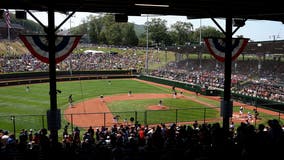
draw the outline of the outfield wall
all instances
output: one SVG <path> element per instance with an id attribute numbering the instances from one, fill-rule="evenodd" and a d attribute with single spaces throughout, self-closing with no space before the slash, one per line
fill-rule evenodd
<path id="1" fill-rule="evenodd" d="M 137 76 L 137 74 L 136 70 L 111 70 L 107 71 L 74 71 L 71 73 L 67 71 L 56 71 L 57 81 L 66 81 L 81 80 L 102 79 L 124 78 L 133 78 Z M 18 73 L 4 74 L 0 74 L 0 87 L 2 86 L 17 85 L 25 84 L 42 83 L 49 82 L 49 72 L 26 72 L 24 73 Z"/>
<path id="2" fill-rule="evenodd" d="M 166 85 L 170 86 L 174 86 L 176 87 L 185 89 L 189 91 L 202 93 L 201 87 L 198 85 L 186 83 L 178 81 L 177 81 L 166 79 L 150 76 L 146 76 L 142 75 L 138 77 L 139 79 L 153 82 Z"/>

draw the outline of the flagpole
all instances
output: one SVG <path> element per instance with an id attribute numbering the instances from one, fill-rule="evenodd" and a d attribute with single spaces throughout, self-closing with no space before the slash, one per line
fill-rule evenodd
<path id="1" fill-rule="evenodd" d="M 8 38 L 7 36 L 8 42 L 7 44 L 8 52 L 7 54 L 10 56 L 10 29 L 11 28 L 7 27 L 8 34 L 7 32 L 7 34 Z"/>
<path id="2" fill-rule="evenodd" d="M 69 68 L 70 76 L 72 76 L 72 57 L 70 57 L 69 60 Z M 71 21 L 72 15 L 69 20 L 70 20 L 69 34 L 70 36 L 71 34 L 71 29 L 72 19 Z M 72 54 L 72 53 L 71 52 L 71 54 Z"/>
<path id="3" fill-rule="evenodd" d="M 8 41 L 10 41 L 10 29 L 11 28 L 7 27 L 8 35 L 7 33 L 8 37 Z"/>
<path id="4" fill-rule="evenodd" d="M 8 46 L 7 44 L 8 50 L 8 55 L 10 55 L 10 42 L 11 38 L 10 35 L 10 30 L 11 26 L 10 19 L 9 10 L 6 10 L 5 17 L 7 25 L 7 32 Z"/>
<path id="5" fill-rule="evenodd" d="M 147 17 L 146 32 L 146 55 L 145 62 L 146 60 L 145 65 L 146 76 L 147 74 L 148 76 L 148 53 L 149 47 L 148 49 L 149 45 L 148 47 L 149 39 L 148 41 L 149 37 L 149 31 L 148 27 L 149 29 L 148 15 L 147 13 Z"/>

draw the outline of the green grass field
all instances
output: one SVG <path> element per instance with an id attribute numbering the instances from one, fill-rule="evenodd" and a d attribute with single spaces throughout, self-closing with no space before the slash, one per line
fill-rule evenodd
<path id="1" fill-rule="evenodd" d="M 47 128 L 46 115 L 46 111 L 50 108 L 49 89 L 49 83 L 43 83 L 41 84 L 30 84 L 30 91 L 26 92 L 26 85 L 0 87 L 0 119 L 1 117 L 0 128 L 13 132 L 14 125 L 17 133 L 23 128 L 28 129 L 32 128 L 37 130 L 44 127 Z M 156 99 L 139 100 L 117 101 L 107 104 L 113 114 L 120 112 L 126 112 L 124 113 L 119 113 L 122 119 L 130 117 L 129 112 L 137 112 L 137 121 L 143 124 L 152 124 L 172 122 L 180 122 L 198 120 L 202 121 L 205 118 L 220 118 L 218 111 L 195 102 L 183 99 L 163 99 L 163 104 L 171 108 L 169 110 L 155 111 L 146 111 L 147 113 L 145 118 L 145 111 L 149 105 L 157 105 L 158 100 Z M 134 93 L 170 93 L 171 89 L 151 85 L 128 79 L 113 79 L 109 80 L 87 80 L 81 81 L 59 82 L 57 84 L 57 89 L 62 91 L 57 97 L 58 110 L 59 108 L 63 114 L 63 110 L 68 107 L 68 96 L 72 93 L 75 103 L 92 98 L 97 98 L 102 94 L 104 95 L 127 94 L 130 89 Z M 212 100 L 200 96 L 196 99 L 212 104 L 217 107 L 220 106 L 220 102 Z M 67 123 L 62 116 L 61 129 Z M 11 120 L 11 116 L 15 116 L 15 121 Z M 187 94 L 186 96 L 195 96 Z M 58 132 L 62 133 L 62 129 Z M 146 117 L 147 122 L 144 121 Z"/>
<path id="2" fill-rule="evenodd" d="M 17 132 L 23 128 L 28 129 L 30 128 L 39 129 L 43 127 L 47 127 L 46 120 L 46 111 L 50 108 L 49 89 L 49 83 L 43 83 L 41 84 L 30 84 L 30 91 L 26 92 L 26 85 L 2 87 L 0 89 L 1 98 L 0 99 L 0 128 L 1 128 L 13 131 L 13 122 L 11 119 L 11 115 L 15 116 L 15 125 Z M 61 111 L 68 107 L 68 98 L 69 94 L 73 94 L 74 103 L 93 98 L 97 98 L 102 94 L 106 96 L 110 95 L 126 93 L 130 90 L 134 93 L 170 93 L 170 89 L 146 84 L 138 81 L 126 79 L 111 79 L 111 86 L 108 80 L 87 80 L 83 81 L 61 82 L 57 82 L 57 89 L 62 91 L 57 97 L 57 101 L 58 107 Z M 164 104 L 170 106 L 171 112 L 165 113 L 166 111 L 154 111 L 147 117 L 148 123 L 167 121 L 176 122 L 175 113 L 175 109 L 180 109 L 179 117 L 178 121 L 183 121 L 203 118 L 203 111 L 201 111 L 202 115 L 198 115 L 200 111 L 182 110 L 183 109 L 192 107 L 196 108 L 205 107 L 201 105 L 187 100 L 164 99 Z M 141 111 L 145 110 L 145 106 L 157 104 L 157 99 L 151 99 L 149 100 L 121 101 L 108 104 L 112 112 L 117 112 L 133 110 Z M 208 112 L 209 117 L 217 116 L 216 111 L 212 111 L 212 113 Z M 143 115 L 138 114 L 138 120 L 143 118 Z M 62 117 L 62 128 L 66 123 Z M 159 116 L 163 113 L 163 117 Z"/>

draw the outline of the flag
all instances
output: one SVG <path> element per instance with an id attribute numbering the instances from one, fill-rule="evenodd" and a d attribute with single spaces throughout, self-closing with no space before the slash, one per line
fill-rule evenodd
<path id="1" fill-rule="evenodd" d="M 10 19 L 10 15 L 8 10 L 7 9 L 5 13 L 5 17 L 6 23 L 8 28 L 12 28 L 11 25 Z"/>

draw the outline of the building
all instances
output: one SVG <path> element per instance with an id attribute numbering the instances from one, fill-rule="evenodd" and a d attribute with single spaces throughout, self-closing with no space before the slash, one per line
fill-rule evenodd
<path id="1" fill-rule="evenodd" d="M 23 32 L 24 30 L 23 26 L 19 24 L 11 23 L 12 28 L 9 29 L 10 33 L 10 39 L 12 40 L 17 39 L 19 34 Z M 0 39 L 8 39 L 8 30 L 7 25 L 5 21 L 0 21 Z"/>

